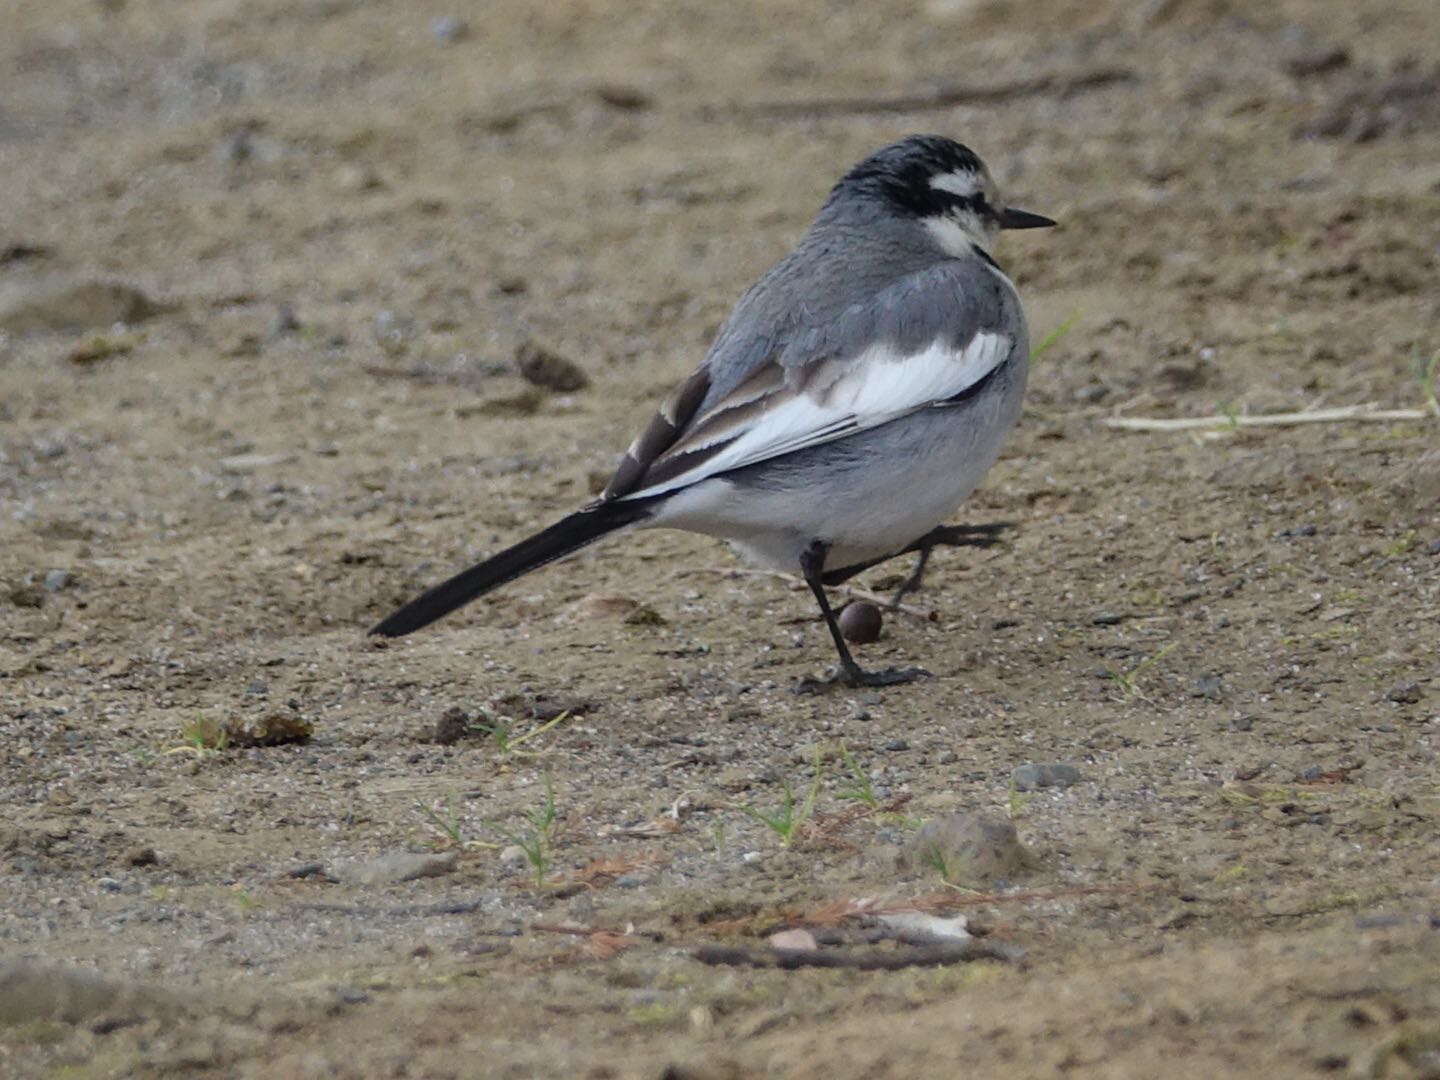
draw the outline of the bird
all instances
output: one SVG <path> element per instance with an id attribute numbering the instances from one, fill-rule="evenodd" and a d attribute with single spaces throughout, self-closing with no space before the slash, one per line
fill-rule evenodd
<path id="1" fill-rule="evenodd" d="M 796 245 L 742 295 L 696 369 L 671 392 L 625 452 L 602 494 L 576 512 L 433 587 L 375 625 L 369 633 L 392 638 L 416 631 L 482 595 L 613 534 L 664 526 L 716 537 L 762 565 L 799 574 L 814 595 L 840 663 L 819 685 L 890 686 L 930 675 L 921 667 L 864 670 L 852 655 L 824 589 L 903 552 L 920 552 L 920 570 L 936 545 L 991 542 L 993 526 L 943 526 L 989 470 L 1020 414 L 1030 360 L 1027 324 L 1017 290 L 991 253 L 1000 232 L 1054 226 L 1049 217 L 1005 205 L 987 167 L 972 149 L 943 135 L 910 135 L 871 153 L 842 176 Z"/>

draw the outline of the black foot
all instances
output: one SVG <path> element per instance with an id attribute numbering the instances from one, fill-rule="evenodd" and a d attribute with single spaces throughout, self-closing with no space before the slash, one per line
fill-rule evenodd
<path id="1" fill-rule="evenodd" d="M 806 676 L 795 688 L 796 694 L 819 694 L 835 687 L 861 688 L 893 686 L 933 677 L 930 672 L 922 668 L 891 668 L 875 671 L 867 671 L 858 667 L 851 669 L 837 668 L 822 679 Z"/>

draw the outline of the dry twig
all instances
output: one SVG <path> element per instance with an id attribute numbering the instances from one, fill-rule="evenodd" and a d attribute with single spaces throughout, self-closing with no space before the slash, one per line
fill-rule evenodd
<path id="1" fill-rule="evenodd" d="M 890 914 L 917 912 L 934 914 L 956 911 L 964 908 L 1103 895 L 1135 895 L 1157 889 L 1160 885 L 1123 885 L 1119 886 L 1076 886 L 1068 888 L 1001 893 L 967 893 L 951 891 L 938 892 L 907 900 L 884 900 L 877 898 L 845 898 L 808 910 L 793 910 L 785 913 L 783 921 L 792 926 L 836 926 L 848 920 Z"/>
<path id="2" fill-rule="evenodd" d="M 708 945 L 699 947 L 693 954 L 700 962 L 711 965 L 765 967 L 792 969 L 806 967 L 843 968 L 859 970 L 896 970 L 914 966 L 939 966 L 985 959 L 1016 963 L 1023 955 L 1023 949 L 998 942 L 971 940 L 946 945 L 905 947 L 882 951 L 865 949 L 830 949 L 808 950 L 759 947 Z"/>
<path id="3" fill-rule="evenodd" d="M 624 931 L 605 928 L 573 927 L 557 924 L 533 923 L 530 928 L 535 931 L 570 935 L 584 939 L 579 946 L 579 952 L 597 959 L 609 959 L 620 952 L 641 943 L 641 938 L 634 933 L 634 926 L 628 926 Z"/>
<path id="4" fill-rule="evenodd" d="M 1429 415 L 1424 409 L 1402 409 L 1382 410 L 1372 405 L 1354 405 L 1298 412 L 1246 415 L 1218 415 L 1206 417 L 1172 418 L 1108 417 L 1100 421 L 1103 426 L 1119 430 L 1149 432 L 1164 432 L 1198 430 L 1215 431 L 1243 427 L 1291 426 L 1308 424 L 1357 421 L 1380 422 L 1427 419 Z"/>
<path id="5" fill-rule="evenodd" d="M 579 870 L 571 878 L 569 882 L 593 888 L 600 888 L 612 883 L 616 878 L 640 869 L 654 869 L 663 865 L 665 861 L 657 852 L 650 851 L 636 857 L 619 856 L 594 860 Z"/>

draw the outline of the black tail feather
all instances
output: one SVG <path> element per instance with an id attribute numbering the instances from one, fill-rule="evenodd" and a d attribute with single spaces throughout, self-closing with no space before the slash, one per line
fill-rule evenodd
<path id="1" fill-rule="evenodd" d="M 644 505 L 631 502 L 607 502 L 585 508 L 430 589 L 371 628 L 370 634 L 393 637 L 406 635 L 431 623 L 469 602 L 527 573 L 564 557 L 611 533 L 648 517 L 649 512 Z"/>

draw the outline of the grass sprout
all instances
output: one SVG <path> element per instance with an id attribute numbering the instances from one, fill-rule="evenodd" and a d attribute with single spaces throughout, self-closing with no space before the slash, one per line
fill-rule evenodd
<path id="1" fill-rule="evenodd" d="M 1059 325 L 1044 335 L 1041 339 L 1031 350 L 1031 360 L 1034 361 L 1068 334 L 1080 320 L 1082 314 L 1078 309 L 1070 313 Z"/>
<path id="2" fill-rule="evenodd" d="M 204 758 L 224 750 L 229 746 L 229 734 L 223 726 L 201 715 L 197 715 L 192 719 L 181 723 L 180 734 L 183 743 L 164 752 L 167 756 L 179 753 L 192 753 L 197 757 Z"/>
<path id="3" fill-rule="evenodd" d="M 551 776 L 547 773 L 542 777 L 546 795 L 539 809 L 519 813 L 524 825 L 518 829 L 510 829 L 498 824 L 491 825 L 507 842 L 520 848 L 533 871 L 537 889 L 544 889 L 551 865 L 551 852 L 556 837 L 558 822 L 554 789 Z"/>
<path id="4" fill-rule="evenodd" d="M 858 762 L 842 741 L 840 745 L 840 755 L 846 771 L 854 782 L 854 787 L 838 790 L 835 795 L 841 799 L 860 803 L 872 809 L 879 809 L 879 802 L 873 790 L 871 779 L 868 773 Z"/>
<path id="5" fill-rule="evenodd" d="M 414 808 L 427 823 L 456 847 L 464 846 L 460 816 L 459 795 L 453 791 L 447 796 L 442 813 L 438 804 L 428 804 L 420 800 L 415 801 Z"/>
<path id="6" fill-rule="evenodd" d="M 1020 819 L 1026 806 L 1032 799 L 1033 795 L 1021 793 L 1015 780 L 1012 775 L 1009 787 L 1008 796 L 1008 816 L 1012 822 Z"/>
<path id="7" fill-rule="evenodd" d="M 804 798 L 797 803 L 794 790 L 788 781 L 782 781 L 783 797 L 781 806 L 777 812 L 769 815 L 749 804 L 741 808 L 746 814 L 770 829 L 780 838 L 782 846 L 789 847 L 798 836 L 801 828 L 812 814 L 822 781 L 821 754 L 817 747 L 814 760 L 812 781 Z"/>
<path id="8" fill-rule="evenodd" d="M 1436 350 L 1427 358 L 1416 348 L 1413 361 L 1413 374 L 1422 391 L 1426 405 L 1435 416 L 1440 417 L 1440 399 L 1437 399 L 1437 383 L 1440 383 L 1440 350 Z"/>
<path id="9" fill-rule="evenodd" d="M 1105 674 L 1118 685 L 1127 697 L 1144 698 L 1139 685 L 1141 676 L 1175 648 L 1177 643 L 1172 642 L 1151 656 L 1144 658 L 1127 672 L 1110 671 Z"/>
<path id="10" fill-rule="evenodd" d="M 476 730 L 488 736 L 494 741 L 498 751 L 502 756 L 519 755 L 531 756 L 536 752 L 519 750 L 522 744 L 549 731 L 571 716 L 567 709 L 547 721 L 527 731 L 516 733 L 516 726 L 514 722 L 505 717 L 494 717 L 486 723 L 478 723 L 474 726 Z"/>

